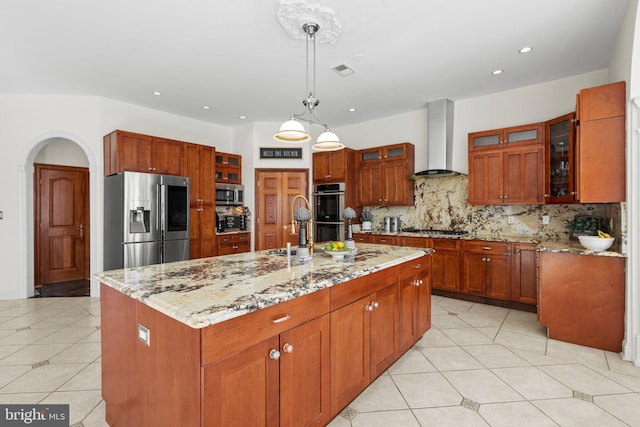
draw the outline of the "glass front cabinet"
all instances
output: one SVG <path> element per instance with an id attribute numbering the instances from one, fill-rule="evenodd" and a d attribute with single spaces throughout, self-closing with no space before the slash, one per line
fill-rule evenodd
<path id="1" fill-rule="evenodd" d="M 545 125 L 545 203 L 551 204 L 558 203 L 570 203 L 574 202 L 576 197 L 575 182 L 575 113 L 570 113 L 548 121 Z"/>

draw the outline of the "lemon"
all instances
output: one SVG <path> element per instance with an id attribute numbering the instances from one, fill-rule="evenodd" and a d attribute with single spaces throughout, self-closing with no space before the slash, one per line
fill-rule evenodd
<path id="1" fill-rule="evenodd" d="M 344 247 L 344 243 L 342 242 L 337 242 L 337 248 L 339 249 L 343 249 Z"/>

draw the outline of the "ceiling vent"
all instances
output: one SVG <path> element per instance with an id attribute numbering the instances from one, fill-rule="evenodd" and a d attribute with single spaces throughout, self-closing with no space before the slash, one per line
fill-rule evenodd
<path id="1" fill-rule="evenodd" d="M 332 69 L 337 73 L 344 77 L 348 76 L 355 73 L 357 71 L 356 70 L 349 66 L 343 63 L 330 68 Z"/>

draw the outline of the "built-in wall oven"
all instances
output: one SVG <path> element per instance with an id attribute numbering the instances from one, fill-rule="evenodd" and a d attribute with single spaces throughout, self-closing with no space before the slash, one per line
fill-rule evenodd
<path id="1" fill-rule="evenodd" d="M 344 240 L 344 221 L 342 218 L 342 214 L 345 208 L 345 183 L 315 184 L 313 193 L 314 205 L 314 239 L 316 242 L 333 241 Z"/>

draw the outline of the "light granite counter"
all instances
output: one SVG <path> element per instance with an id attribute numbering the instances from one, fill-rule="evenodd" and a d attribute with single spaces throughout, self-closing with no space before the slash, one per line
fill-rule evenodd
<path id="1" fill-rule="evenodd" d="M 424 256 L 427 252 L 423 249 L 371 244 L 358 244 L 355 257 L 348 257 L 343 260 L 336 260 L 322 252 L 316 252 L 310 262 L 300 262 L 293 256 L 289 261 L 286 256 L 273 255 L 266 251 L 244 253 L 240 254 L 103 272 L 95 275 L 102 283 L 123 293 L 193 328 L 201 328 L 335 285 Z"/>

